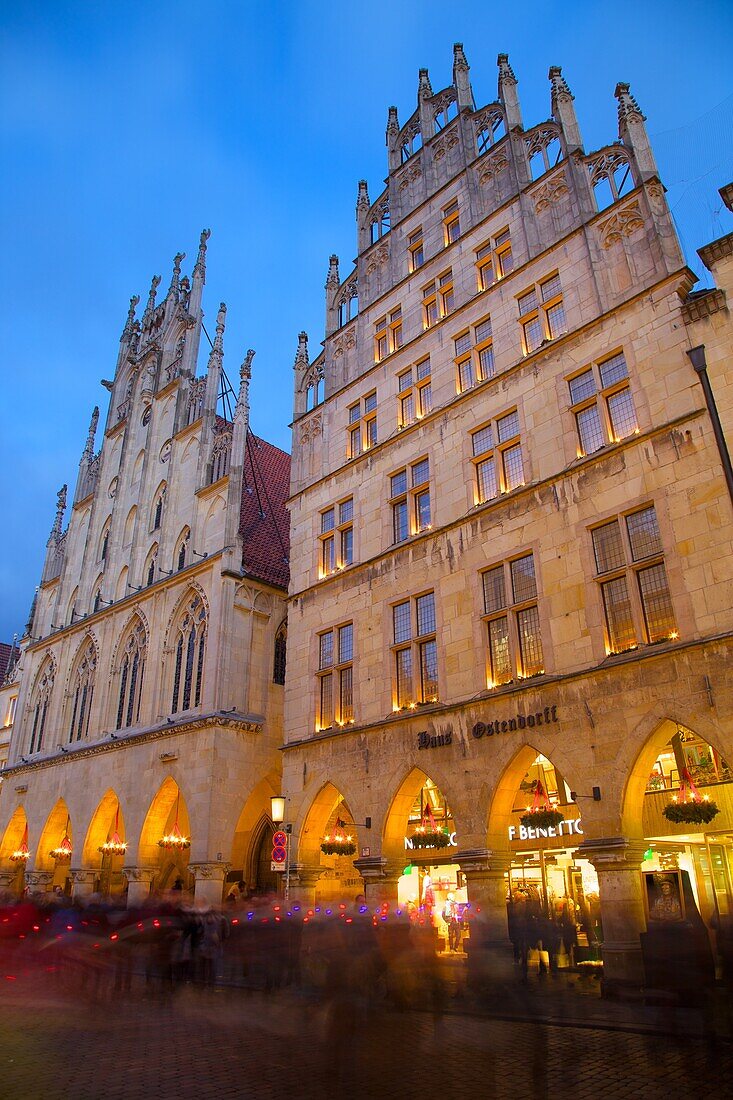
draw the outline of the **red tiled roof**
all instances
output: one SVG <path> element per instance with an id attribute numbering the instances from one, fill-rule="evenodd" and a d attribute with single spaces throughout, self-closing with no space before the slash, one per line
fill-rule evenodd
<path id="1" fill-rule="evenodd" d="M 13 647 L 6 643 L 0 643 L 0 685 L 4 681 Z"/>
<path id="2" fill-rule="evenodd" d="M 289 581 L 289 515 L 285 506 L 290 492 L 290 455 L 262 439 L 250 433 L 247 438 L 239 532 L 243 540 L 243 568 L 245 572 L 262 581 L 287 589 Z"/>

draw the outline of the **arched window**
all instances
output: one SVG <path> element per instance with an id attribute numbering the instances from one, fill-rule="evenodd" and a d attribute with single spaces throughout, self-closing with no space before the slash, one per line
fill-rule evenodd
<path id="1" fill-rule="evenodd" d="M 152 519 L 152 530 L 157 530 L 161 527 L 163 509 L 165 500 L 166 488 L 164 485 L 159 491 L 156 498 L 153 510 Z"/>
<path id="2" fill-rule="evenodd" d="M 94 598 L 93 605 L 93 612 L 98 612 L 101 608 L 102 604 L 102 600 L 101 589 L 97 588 Z"/>
<path id="3" fill-rule="evenodd" d="M 111 524 L 111 519 L 108 519 L 105 525 L 102 533 L 100 545 L 99 560 L 102 561 L 106 561 L 109 545 L 109 540 Z"/>
<path id="4" fill-rule="evenodd" d="M 187 563 L 188 545 L 190 535 L 190 531 L 186 529 L 179 542 L 176 557 L 176 565 L 178 570 L 184 569 Z"/>
<path id="5" fill-rule="evenodd" d="M 194 593 L 190 598 L 177 629 L 174 642 L 175 661 L 171 713 L 187 710 L 200 705 L 206 637 L 206 611 L 200 596 Z"/>
<path id="6" fill-rule="evenodd" d="M 54 666 L 49 662 L 41 673 L 37 682 L 31 706 L 31 734 L 29 750 L 30 754 L 41 751 L 50 699 L 54 681 Z"/>
<path id="7" fill-rule="evenodd" d="M 149 586 L 153 584 L 155 579 L 155 575 L 157 558 L 158 547 L 156 543 L 151 549 L 146 560 L 145 573 L 146 584 Z"/>
<path id="8" fill-rule="evenodd" d="M 71 682 L 71 709 L 68 738 L 69 742 L 82 739 L 87 736 L 93 697 L 97 658 L 96 649 L 92 640 L 88 639 L 82 650 L 81 658 L 77 663 Z"/>
<path id="9" fill-rule="evenodd" d="M 273 682 L 284 686 L 286 671 L 287 624 L 283 622 L 278 629 L 275 637 L 274 650 Z"/>
<path id="10" fill-rule="evenodd" d="M 146 635 L 142 622 L 138 619 L 133 626 L 123 647 L 119 668 L 119 689 L 116 719 L 116 728 L 119 729 L 136 724 L 139 719 L 146 655 Z"/>

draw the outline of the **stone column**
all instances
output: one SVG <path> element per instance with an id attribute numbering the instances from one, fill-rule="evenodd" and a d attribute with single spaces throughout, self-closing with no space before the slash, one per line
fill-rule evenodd
<path id="1" fill-rule="evenodd" d="M 359 872 L 364 882 L 364 889 L 367 905 L 371 908 L 381 905 L 387 905 L 392 910 L 398 908 L 398 882 L 403 870 L 404 863 L 389 860 L 382 856 L 371 856 L 354 860 L 354 866 Z"/>
<path id="2" fill-rule="evenodd" d="M 324 868 L 318 866 L 296 865 L 290 868 L 290 901 L 295 901 L 306 908 L 312 908 L 315 903 L 317 884 L 323 873 Z"/>
<path id="3" fill-rule="evenodd" d="M 188 870 L 195 878 L 194 904 L 201 905 L 221 906 L 223 899 L 224 883 L 230 864 L 222 861 L 210 861 L 206 862 L 193 862 L 189 864 Z"/>
<path id="4" fill-rule="evenodd" d="M 0 871 L 0 893 L 14 893 L 14 890 L 18 876 L 18 870 L 13 870 L 4 869 Z"/>
<path id="5" fill-rule="evenodd" d="M 507 850 L 472 849 L 459 853 L 452 860 L 466 876 L 469 904 L 469 926 L 470 932 L 468 944 L 469 979 L 472 984 L 480 986 L 498 980 L 506 980 L 513 976 L 513 954 L 508 932 L 506 872 L 511 862 L 511 853 Z"/>
<path id="6" fill-rule="evenodd" d="M 156 872 L 154 868 L 130 867 L 123 867 L 123 873 L 128 883 L 127 904 L 128 908 L 134 908 L 144 903 L 150 894 L 152 882 Z"/>
<path id="7" fill-rule="evenodd" d="M 36 871 L 28 870 L 25 874 L 26 885 L 31 893 L 40 893 L 47 892 L 54 878 L 54 871 Z"/>
<path id="8" fill-rule="evenodd" d="M 69 870 L 72 881 L 72 899 L 79 900 L 93 893 L 95 880 L 98 876 L 99 872 L 89 868 L 79 868 Z"/>
<path id="9" fill-rule="evenodd" d="M 639 934 L 646 929 L 640 868 L 646 846 L 643 841 L 615 837 L 585 840 L 578 849 L 576 855 L 590 861 L 594 866 L 598 875 L 601 918 L 603 929 L 602 957 L 603 961 L 602 994 L 609 997 L 620 996 L 640 989 L 645 982 Z"/>

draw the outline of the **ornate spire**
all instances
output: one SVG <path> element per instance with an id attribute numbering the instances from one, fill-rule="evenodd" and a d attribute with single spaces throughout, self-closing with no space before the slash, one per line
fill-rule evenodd
<path id="1" fill-rule="evenodd" d="M 398 110 L 396 106 L 390 106 L 388 109 L 388 120 L 386 132 L 388 142 L 391 135 L 396 137 L 399 132 Z"/>
<path id="2" fill-rule="evenodd" d="M 630 86 L 628 83 L 618 82 L 614 94 L 618 101 L 618 116 L 620 130 L 629 122 L 646 121 L 646 116 L 644 116 L 636 99 L 630 92 Z"/>
<path id="3" fill-rule="evenodd" d="M 455 43 L 453 47 L 454 59 L 454 71 L 461 69 L 467 72 L 469 68 L 462 43 Z"/>
<path id="4" fill-rule="evenodd" d="M 129 340 L 133 333 L 135 324 L 135 311 L 140 299 L 139 295 L 133 295 L 130 299 L 130 303 L 126 320 L 121 338 L 123 340 Z"/>
<path id="5" fill-rule="evenodd" d="M 249 386 L 251 379 L 251 369 L 252 363 L 255 353 L 254 349 L 248 349 L 240 368 L 240 386 L 234 415 L 235 419 L 239 416 L 244 416 L 249 422 Z"/>
<path id="6" fill-rule="evenodd" d="M 361 212 L 366 212 L 370 205 L 367 181 L 365 180 L 360 180 L 358 184 L 358 194 L 356 207 L 357 211 L 357 215 Z"/>
<path id="7" fill-rule="evenodd" d="M 458 105 L 459 109 L 474 108 L 474 99 L 469 77 L 469 66 L 464 52 L 462 43 L 455 43 L 453 49 L 454 58 L 453 65 L 453 83 L 455 87 Z"/>
<path id="8" fill-rule="evenodd" d="M 83 463 L 88 463 L 92 460 L 94 452 L 94 442 L 99 416 L 99 407 L 95 406 L 92 413 L 88 434 L 81 461 Z"/>
<path id="9" fill-rule="evenodd" d="M 418 100 L 433 97 L 433 92 L 427 68 L 423 68 L 419 70 Z"/>
<path id="10" fill-rule="evenodd" d="M 294 363 L 294 370 L 301 370 L 307 368 L 309 364 L 308 341 L 308 337 L 306 331 L 300 331 L 298 338 L 298 346 Z"/>
<path id="11" fill-rule="evenodd" d="M 551 107 L 554 116 L 558 102 L 569 99 L 570 100 L 574 99 L 566 80 L 562 75 L 562 70 L 560 66 L 551 66 L 549 70 L 548 76 L 551 83 Z"/>
<path id="12" fill-rule="evenodd" d="M 67 501 L 67 485 L 63 484 L 57 495 L 57 499 L 56 514 L 50 535 L 49 542 L 53 541 L 58 542 L 62 532 L 62 523 Z"/>
<path id="13" fill-rule="evenodd" d="M 217 316 L 216 334 L 212 348 L 209 357 L 208 369 L 210 370 L 214 363 L 221 367 L 223 356 L 223 338 L 225 327 L 226 310 L 227 306 L 221 302 Z"/>
<path id="14" fill-rule="evenodd" d="M 155 275 L 152 279 L 147 303 L 143 317 L 143 326 L 154 312 L 157 289 L 161 281 L 161 276 Z"/>
<path id="15" fill-rule="evenodd" d="M 211 234 L 211 229 L 204 229 L 200 235 L 200 239 L 197 260 L 194 268 L 193 275 L 194 279 L 205 280 L 205 260 L 208 240 Z"/>
<path id="16" fill-rule="evenodd" d="M 326 284 L 326 290 L 333 290 L 337 289 L 340 283 L 339 268 L 339 260 L 337 254 L 332 254 L 329 258 L 329 267 Z"/>
<path id="17" fill-rule="evenodd" d="M 517 84 L 517 79 L 509 62 L 508 53 L 500 53 L 497 58 L 497 63 L 499 70 L 499 87 L 501 91 L 502 82 Z"/>
<path id="18" fill-rule="evenodd" d="M 167 296 L 177 300 L 179 296 L 181 264 L 182 260 L 185 259 L 186 253 L 179 253 L 178 252 L 174 258 L 172 277 Z"/>

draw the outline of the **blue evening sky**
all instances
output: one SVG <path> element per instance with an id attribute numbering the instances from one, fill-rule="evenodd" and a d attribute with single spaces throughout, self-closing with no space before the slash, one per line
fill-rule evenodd
<path id="1" fill-rule="evenodd" d="M 502 4 L 400 0 L 347 3 L 238 2 L 64 3 L 3 3 L 0 15 L 0 103 L 2 255 L 0 263 L 0 350 L 4 381 L 0 428 L 4 537 L 0 555 L 0 641 L 22 630 L 38 579 L 60 484 L 74 484 L 92 407 L 108 398 L 98 380 L 111 376 L 129 296 L 146 294 L 154 272 L 166 287 L 175 251 L 186 250 L 185 272 L 191 271 L 200 229 L 211 227 L 204 308 L 210 332 L 220 299 L 228 303 L 225 368 L 234 379 L 246 347 L 254 347 L 252 429 L 289 450 L 292 367 L 299 329 L 306 328 L 315 354 L 324 331 L 323 291 L 329 252 L 339 253 L 343 277 L 355 253 L 354 209 L 358 178 L 365 177 L 375 198 L 386 174 L 385 129 L 388 105 L 396 104 L 403 122 L 415 107 L 418 69 L 427 65 L 435 92 L 451 82 L 452 42 L 463 41 L 478 105 L 496 98 L 496 54 L 507 51 L 516 74 L 526 127 L 549 117 L 548 66 L 560 64 L 573 92 L 587 151 L 617 137 L 615 84 L 628 81 L 643 110 L 690 266 L 702 274 L 694 249 L 733 227 L 716 189 L 733 178 L 733 6 L 726 0 L 644 0 L 633 5 L 587 2 Z"/>

